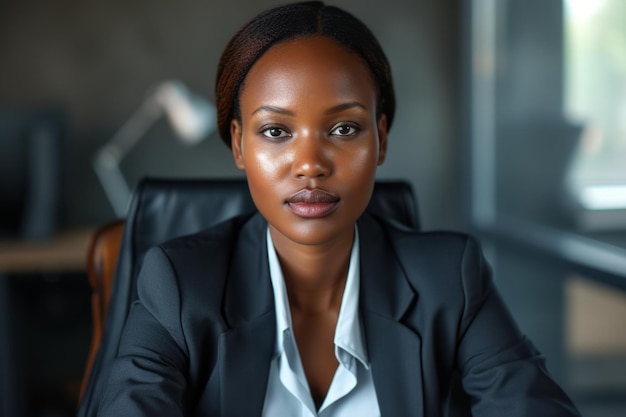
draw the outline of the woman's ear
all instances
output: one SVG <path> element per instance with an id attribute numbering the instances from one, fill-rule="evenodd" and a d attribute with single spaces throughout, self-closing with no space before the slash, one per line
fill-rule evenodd
<path id="1" fill-rule="evenodd" d="M 242 128 L 241 124 L 237 119 L 233 119 L 230 126 L 231 142 L 231 148 L 235 163 L 237 167 L 241 170 L 245 170 L 245 165 L 243 159 Z"/>
<path id="2" fill-rule="evenodd" d="M 382 114 L 379 118 L 377 124 L 378 136 L 379 146 L 378 165 L 382 165 L 385 159 L 387 150 L 387 135 L 388 133 L 387 118 L 386 114 Z"/>

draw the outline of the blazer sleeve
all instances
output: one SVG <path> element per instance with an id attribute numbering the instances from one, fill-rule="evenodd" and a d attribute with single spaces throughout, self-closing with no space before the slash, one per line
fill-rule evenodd
<path id="1" fill-rule="evenodd" d="M 187 383 L 188 356 L 180 318 L 181 304 L 180 295 L 175 272 L 165 252 L 159 248 L 153 248 L 147 254 L 138 278 L 138 300 L 133 304 L 122 335 L 117 357 L 112 368 L 100 406 L 98 416 L 105 417 L 134 416 L 183 416 Z"/>
<path id="2" fill-rule="evenodd" d="M 520 331 L 503 302 L 491 278 L 490 269 L 484 260 L 478 244 L 470 237 L 467 242 L 462 261 L 462 281 L 465 303 L 462 317 L 457 357 L 464 389 L 472 397 L 472 414 L 476 416 L 511 417 L 531 416 L 535 417 L 570 416 L 580 416 L 568 397 L 550 376 L 546 370 L 544 357 Z"/>

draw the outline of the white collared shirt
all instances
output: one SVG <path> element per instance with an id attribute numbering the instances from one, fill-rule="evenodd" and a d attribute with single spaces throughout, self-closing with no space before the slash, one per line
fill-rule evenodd
<path id="1" fill-rule="evenodd" d="M 275 355 L 270 366 L 270 370 L 262 417 L 288 417 L 381 417 L 362 331 L 362 326 L 358 307 L 360 280 L 358 231 L 355 226 L 355 237 L 351 253 L 349 269 L 334 336 L 335 354 L 339 363 L 327 394 L 319 410 L 316 410 L 304 371 L 294 337 L 288 298 L 281 267 L 268 228 L 267 241 L 269 266 L 275 301 L 277 334 Z"/>

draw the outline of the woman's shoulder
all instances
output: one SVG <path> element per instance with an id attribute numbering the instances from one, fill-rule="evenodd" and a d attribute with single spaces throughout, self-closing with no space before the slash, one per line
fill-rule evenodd
<path id="1" fill-rule="evenodd" d="M 416 287 L 438 289 L 438 292 L 450 294 L 455 288 L 460 295 L 466 296 L 485 291 L 490 284 L 490 274 L 489 267 L 484 258 L 479 241 L 470 234 L 457 231 L 422 231 L 410 228 L 394 223 L 379 220 L 388 242 L 411 283 Z"/>
<path id="2" fill-rule="evenodd" d="M 203 251 L 208 247 L 218 250 L 223 250 L 228 248 L 230 243 L 234 242 L 238 237 L 244 227 L 251 223 L 259 223 L 258 213 L 247 213 L 229 218 L 209 227 L 194 233 L 180 236 L 170 239 L 158 245 L 160 249 L 167 253 L 179 252 L 184 253 L 192 253 L 199 250 Z"/>
<path id="3" fill-rule="evenodd" d="M 193 299 L 204 306 L 207 313 L 210 305 L 218 309 L 221 302 L 221 296 L 231 267 L 238 242 L 250 230 L 262 227 L 263 223 L 254 213 L 235 217 L 193 234 L 178 237 L 151 248 L 145 255 L 138 279 L 139 292 L 143 299 L 157 296 L 169 301 L 174 293 L 181 299 L 186 300 L 186 304 L 194 304 Z"/>
<path id="4" fill-rule="evenodd" d="M 447 230 L 421 230 L 409 227 L 392 220 L 375 217 L 375 220 L 395 247 L 414 252 L 417 251 L 430 255 L 441 254 L 449 258 L 457 256 L 462 256 L 468 247 L 480 246 L 478 240 L 470 234 L 461 231 Z"/>
<path id="5" fill-rule="evenodd" d="M 250 234 L 250 230 L 260 229 L 264 227 L 263 219 L 256 213 L 243 214 L 226 220 L 208 228 L 195 233 L 174 238 L 158 245 L 148 251 L 143 262 L 164 265 L 158 269 L 164 272 L 168 270 L 177 277 L 185 277 L 184 283 L 190 283 L 206 281 L 207 271 L 211 271 L 213 279 L 208 281 L 215 283 L 220 281 L 219 276 L 225 275 L 229 268 L 236 247 L 242 236 Z"/>

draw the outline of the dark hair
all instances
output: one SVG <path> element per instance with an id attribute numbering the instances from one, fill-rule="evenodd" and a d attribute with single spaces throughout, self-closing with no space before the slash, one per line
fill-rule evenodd
<path id="1" fill-rule="evenodd" d="M 314 35 L 321 35 L 334 40 L 362 58 L 370 70 L 378 91 L 377 114 L 386 114 L 388 130 L 392 123 L 395 111 L 395 96 L 389 63 L 378 41 L 367 27 L 354 16 L 334 6 L 328 6 L 318 1 L 309 1 L 281 6 L 263 12 L 244 25 L 233 37 L 223 51 L 218 67 L 215 91 L 219 134 L 224 142 L 230 147 L 230 126 L 231 120 L 240 118 L 239 109 L 239 97 L 242 84 L 251 67 L 262 55 L 274 45 L 300 37 Z"/>

